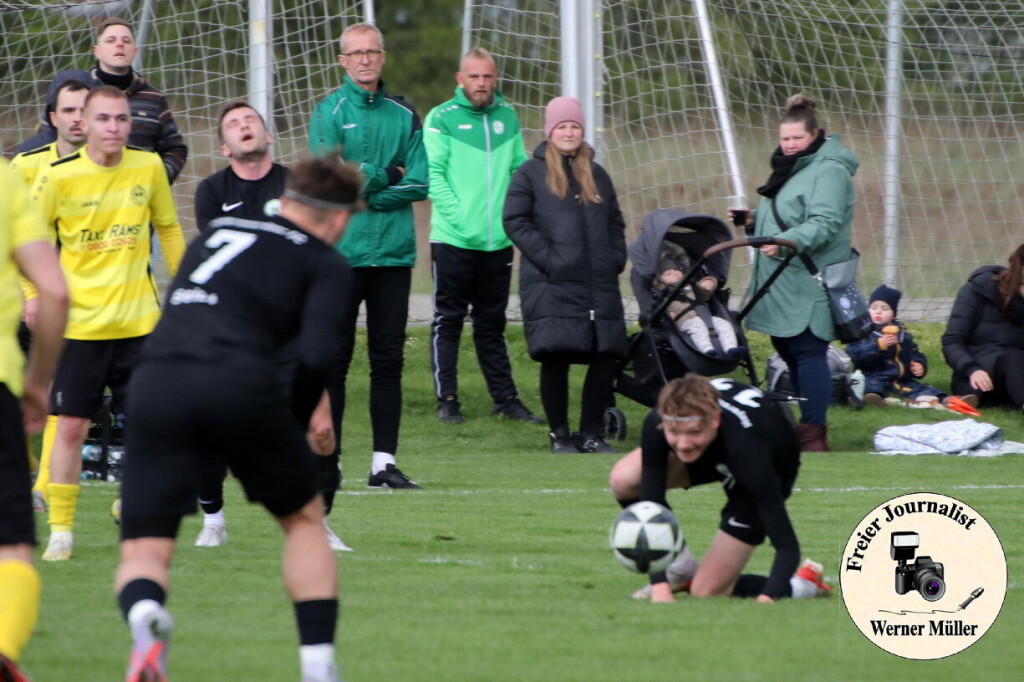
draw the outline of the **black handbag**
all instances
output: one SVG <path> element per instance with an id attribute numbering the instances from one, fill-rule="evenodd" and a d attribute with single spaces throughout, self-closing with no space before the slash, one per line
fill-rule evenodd
<path id="1" fill-rule="evenodd" d="M 818 269 L 812 260 L 804 253 L 797 253 L 810 274 L 820 285 L 828 297 L 832 319 L 837 331 L 839 341 L 846 344 L 861 340 L 870 334 L 872 327 L 867 302 L 856 283 L 856 276 L 859 264 L 860 254 L 856 249 L 851 248 L 851 255 L 848 260 L 826 266 L 823 271 Z M 780 217 L 773 197 L 771 204 L 776 223 L 784 233 L 790 228 Z"/>

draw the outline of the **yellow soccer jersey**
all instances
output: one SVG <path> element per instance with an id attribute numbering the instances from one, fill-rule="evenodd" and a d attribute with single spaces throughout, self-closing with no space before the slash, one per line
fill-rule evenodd
<path id="1" fill-rule="evenodd" d="M 10 166 L 20 171 L 26 185 L 31 189 L 40 170 L 47 167 L 60 158 L 57 151 L 57 141 L 51 144 L 18 154 L 11 159 Z"/>
<path id="2" fill-rule="evenodd" d="M 31 188 L 40 170 L 48 166 L 58 159 L 57 142 L 49 144 L 30 151 L 19 153 L 11 159 L 10 166 L 20 171 L 27 188 Z M 20 281 L 25 299 L 35 298 L 36 294 L 35 289 L 27 279 L 21 277 Z"/>
<path id="3" fill-rule="evenodd" d="M 53 163 L 39 173 L 31 194 L 46 224 L 54 227 L 59 245 L 60 260 L 70 291 L 70 306 L 65 338 L 81 340 L 106 340 L 139 337 L 152 331 L 160 315 L 157 285 L 150 270 L 152 222 L 160 241 L 171 274 L 177 271 L 185 246 L 163 161 L 156 153 L 126 148 L 120 163 L 113 167 L 100 166 L 89 158 L 86 147 Z"/>
<path id="4" fill-rule="evenodd" d="M 50 240 L 49 232 L 28 197 L 28 190 L 17 171 L 11 169 L 6 161 L 0 159 L 0 186 L 5 187 L 5 198 L 0 203 L 0 381 L 16 396 L 20 396 L 23 388 L 23 356 L 16 340 L 16 335 L 21 313 L 21 299 L 17 285 L 18 269 L 14 256 L 16 250 L 32 242 Z"/>

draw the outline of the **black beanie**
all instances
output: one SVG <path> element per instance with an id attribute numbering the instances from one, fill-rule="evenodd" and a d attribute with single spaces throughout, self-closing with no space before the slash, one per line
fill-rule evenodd
<path id="1" fill-rule="evenodd" d="M 886 303 L 892 310 L 895 316 L 898 309 L 898 305 L 902 295 L 900 291 L 883 284 L 874 290 L 870 297 L 869 303 L 876 301 L 881 301 Z"/>

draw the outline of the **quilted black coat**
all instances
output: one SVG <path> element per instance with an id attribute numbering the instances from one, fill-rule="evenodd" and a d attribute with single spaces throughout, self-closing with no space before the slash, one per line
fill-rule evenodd
<path id="1" fill-rule="evenodd" d="M 593 172 L 600 203 L 579 203 L 579 188 L 569 171 L 570 157 L 564 159 L 571 186 L 562 200 L 547 187 L 545 155 L 547 142 L 543 142 L 535 150 L 532 158 L 522 165 L 513 176 L 504 206 L 503 219 L 506 233 L 522 253 L 520 272 L 520 295 L 528 349 L 532 358 L 540 362 L 552 354 L 570 354 L 583 359 L 593 353 L 622 356 L 626 353 L 627 341 L 619 279 L 626 262 L 624 221 L 610 177 L 600 165 L 593 164 Z"/>
<path id="2" fill-rule="evenodd" d="M 1002 317 L 999 306 L 1000 299 L 996 277 L 1005 267 L 991 265 L 978 268 L 969 276 L 968 281 L 959 291 L 954 303 L 946 329 L 942 337 L 942 351 L 947 362 L 953 370 L 953 392 L 971 392 L 968 380 L 971 374 L 979 368 L 994 376 L 996 362 L 999 356 L 1008 349 L 1024 349 L 1024 302 L 1019 295 L 1014 296 L 1009 307 L 1009 319 Z"/>

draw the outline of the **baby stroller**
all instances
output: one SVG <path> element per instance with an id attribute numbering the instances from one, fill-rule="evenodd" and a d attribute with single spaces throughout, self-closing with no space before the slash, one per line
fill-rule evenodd
<path id="1" fill-rule="evenodd" d="M 728 309 L 729 290 L 725 285 L 731 260 L 731 250 L 727 248 L 708 254 L 708 249 L 731 242 L 732 230 L 717 217 L 689 213 L 678 209 L 658 209 L 648 213 L 643 220 L 640 236 L 627 248 L 632 263 L 631 284 L 641 311 L 640 320 L 641 330 L 630 338 L 629 352 L 620 367 L 616 382 L 617 392 L 646 406 L 654 406 L 660 388 L 669 380 L 691 371 L 707 376 L 728 374 L 743 366 L 752 384 L 759 383 L 737 315 Z M 690 336 L 678 328 L 668 309 L 671 302 L 681 299 L 706 324 L 716 352 L 702 352 Z M 691 264 L 680 281 L 660 290 L 656 286 L 659 258 L 664 241 L 669 241 L 685 250 Z M 725 355 L 712 322 L 714 316 L 731 323 L 741 353 L 730 357 Z M 700 296 L 682 297 L 682 291 L 698 291 L 698 282 L 709 275 L 716 278 L 720 285 L 702 301 Z M 617 414 L 612 413 L 607 426 L 610 433 L 614 430 Z M 745 245 L 747 240 L 738 240 L 737 245 Z"/>
<path id="2" fill-rule="evenodd" d="M 640 237 L 629 246 L 628 253 L 632 264 L 631 283 L 640 307 L 640 331 L 630 337 L 627 355 L 621 362 L 616 379 L 616 392 L 647 407 L 654 406 L 659 392 L 666 382 L 691 370 L 707 377 L 728 374 L 742 366 L 751 385 L 757 386 L 760 382 L 740 323 L 797 254 L 797 247 L 791 240 L 775 237 L 758 237 L 734 239 L 730 228 L 717 217 L 689 213 L 676 209 L 657 209 L 645 215 Z M 706 302 L 694 305 L 705 324 L 710 316 L 722 317 L 731 324 L 742 354 L 733 358 L 701 352 L 687 335 L 680 331 L 668 312 L 669 305 L 686 286 L 696 289 L 697 282 L 709 274 L 717 278 L 719 285 Z M 789 248 L 779 268 L 749 300 L 739 314 L 728 309 L 730 290 L 725 287 L 731 259 L 731 250 L 740 247 L 759 247 L 769 243 Z M 682 246 L 690 257 L 691 265 L 678 283 L 659 292 L 654 285 L 661 243 L 666 239 Z M 620 440 L 626 438 L 626 423 L 623 413 L 613 405 L 606 410 L 605 426 L 608 437 Z M 768 392 L 771 399 L 785 401 L 790 397 L 777 392 Z"/>

